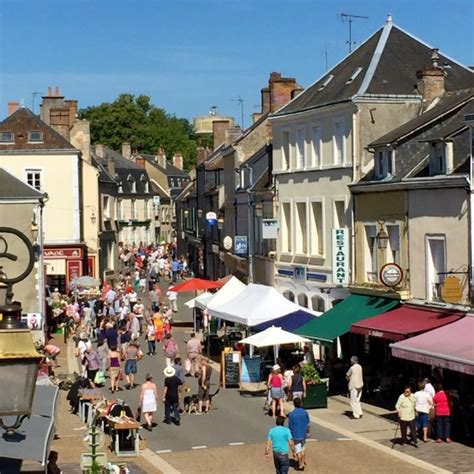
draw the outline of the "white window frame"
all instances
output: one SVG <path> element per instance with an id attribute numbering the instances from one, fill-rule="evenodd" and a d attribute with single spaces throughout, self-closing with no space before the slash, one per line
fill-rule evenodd
<path id="1" fill-rule="evenodd" d="M 382 149 L 375 150 L 374 162 L 375 178 L 378 179 L 383 179 L 389 176 L 392 176 L 394 172 L 394 155 L 395 151 L 386 148 Z"/>
<path id="2" fill-rule="evenodd" d="M 297 256 L 307 256 L 310 251 L 310 230 L 308 224 L 308 198 L 293 198 L 293 211 L 292 215 L 293 219 L 293 224 L 292 229 L 293 233 L 292 246 L 293 254 Z M 302 240 L 302 249 L 297 249 L 297 234 L 296 223 L 299 214 L 297 204 L 305 204 L 305 216 L 304 216 L 306 228 L 306 243 Z"/>
<path id="3" fill-rule="evenodd" d="M 336 203 L 339 202 L 343 202 L 344 204 L 344 218 L 347 212 L 348 202 L 347 196 L 341 195 L 339 196 L 334 196 L 332 200 L 332 220 L 333 228 L 336 228 L 337 212 Z M 344 222 L 342 227 L 348 228 L 346 227 L 348 227 Z"/>
<path id="4" fill-rule="evenodd" d="M 333 156 L 332 158 L 333 166 L 343 166 L 346 161 L 346 136 L 345 138 L 346 130 L 345 122 L 344 118 L 340 117 L 341 118 L 335 118 L 332 120 L 333 134 L 332 132 L 333 152 Z M 338 149 L 337 149 L 336 126 L 337 123 L 342 123 L 342 158 L 340 163 L 336 161 L 337 153 Z"/>
<path id="5" fill-rule="evenodd" d="M 431 176 L 436 175 L 441 175 L 446 174 L 447 170 L 447 155 L 446 144 L 443 142 L 437 142 L 432 144 L 432 148 L 430 156 L 429 167 L 429 173 Z M 440 167 L 438 149 L 440 146 L 442 149 L 442 167 Z"/>
<path id="6" fill-rule="evenodd" d="M 287 171 L 291 170 L 292 166 L 292 152 L 291 131 L 289 128 L 283 128 L 281 131 L 281 160 L 280 167 L 282 171 Z M 285 142 L 284 137 L 287 133 L 288 139 L 288 156 L 286 156 L 285 149 Z"/>
<path id="7" fill-rule="evenodd" d="M 426 292 L 426 300 L 430 301 L 434 301 L 432 288 L 431 286 L 433 282 L 431 281 L 429 267 L 428 263 L 429 263 L 431 257 L 430 252 L 430 247 L 429 242 L 435 240 L 443 242 L 444 246 L 444 263 L 445 271 L 447 271 L 447 255 L 446 234 L 425 234 L 425 270 Z"/>
<path id="8" fill-rule="evenodd" d="M 297 169 L 304 170 L 306 167 L 306 131 L 304 125 L 298 125 L 296 128 L 295 147 L 296 151 L 295 162 L 295 168 Z M 302 143 L 299 142 L 302 136 Z"/>
<path id="9" fill-rule="evenodd" d="M 118 198 L 116 202 L 117 212 L 117 220 L 122 220 L 124 219 L 123 210 L 123 199 L 119 198 Z"/>
<path id="10" fill-rule="evenodd" d="M 131 205 L 131 209 L 130 216 L 131 220 L 137 220 L 136 205 L 136 201 L 135 199 L 131 199 L 130 201 Z"/>
<path id="11" fill-rule="evenodd" d="M 107 195 L 104 195 L 103 198 L 103 202 L 102 206 L 104 219 L 108 219 L 107 220 L 111 218 L 111 213 L 110 211 L 111 207 L 110 205 L 111 201 L 111 197 Z"/>
<path id="12" fill-rule="evenodd" d="M 387 248 L 385 255 L 385 263 L 395 263 L 399 265 L 401 264 L 401 255 L 402 233 L 402 223 L 393 221 L 391 222 L 386 221 L 385 224 L 386 231 L 389 237 Z M 398 242 L 399 246 L 398 251 L 398 258 L 394 259 L 392 255 L 390 255 L 390 261 L 388 258 L 388 251 L 392 252 L 390 237 L 389 227 L 394 227 L 398 228 Z"/>
<path id="13" fill-rule="evenodd" d="M 280 253 L 284 255 L 292 255 L 294 248 L 294 244 L 293 231 L 294 227 L 293 222 L 294 218 L 292 200 L 290 199 L 282 199 L 280 207 L 280 221 L 281 223 L 279 232 L 280 248 Z M 284 236 L 282 231 L 283 227 L 286 222 L 284 216 L 284 205 L 289 205 L 290 215 L 290 228 L 286 227 L 286 233 Z"/>
<path id="14" fill-rule="evenodd" d="M 14 132 L 4 131 L 0 131 L 0 143 L 3 144 L 14 144 L 15 142 L 15 134 Z M 3 138 L 3 134 L 9 134 L 11 135 L 11 139 L 10 140 L 6 140 Z"/>
<path id="15" fill-rule="evenodd" d="M 44 135 L 42 131 L 34 130 L 28 132 L 28 143 L 33 144 L 39 144 L 43 143 L 44 137 Z M 40 139 L 36 140 L 32 140 L 31 137 L 32 133 L 36 133 L 40 134 Z"/>
<path id="16" fill-rule="evenodd" d="M 34 188 L 35 189 L 41 192 L 45 189 L 45 174 L 43 169 L 35 167 L 36 168 L 25 168 L 24 173 L 24 182 L 28 184 Z M 35 186 L 28 183 L 28 174 L 30 173 L 38 173 L 39 175 L 40 186 L 39 189 Z"/>
<path id="17" fill-rule="evenodd" d="M 320 168 L 323 163 L 323 149 L 322 130 L 321 121 L 311 123 L 311 168 Z M 314 131 L 317 127 L 319 130 L 319 155 L 316 159 L 315 146 L 315 139 L 314 141 L 315 136 Z"/>
<path id="18" fill-rule="evenodd" d="M 326 258 L 326 223 L 325 202 L 325 198 L 322 196 L 318 197 L 314 197 L 309 199 L 309 218 L 310 240 L 309 251 L 310 255 L 315 257 L 322 258 Z M 321 233 L 320 237 L 318 241 L 318 247 L 319 248 L 315 249 L 315 242 L 313 232 L 313 203 L 321 203 Z"/>
<path id="19" fill-rule="evenodd" d="M 378 226 L 377 222 L 368 221 L 363 223 L 364 239 L 364 258 L 363 262 L 364 268 L 364 282 L 377 282 L 379 278 L 378 273 L 379 264 L 378 259 L 378 249 L 376 236 L 378 232 Z M 367 235 L 367 227 L 375 227 L 374 255 L 373 259 L 371 256 L 371 268 L 369 272 L 369 268 L 366 267 L 366 264 L 370 255 L 370 249 L 368 244 Z M 367 277 L 369 273 L 375 273 L 373 280 L 371 280 Z M 373 270 L 375 265 L 375 271 Z M 375 258 L 375 262 L 373 261 Z"/>

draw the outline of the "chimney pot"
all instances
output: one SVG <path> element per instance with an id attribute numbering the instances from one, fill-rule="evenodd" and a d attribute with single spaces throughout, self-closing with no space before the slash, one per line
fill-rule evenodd
<path id="1" fill-rule="evenodd" d="M 60 91 L 59 86 L 56 86 L 55 89 L 55 96 L 58 97 L 60 96 Z"/>
<path id="2" fill-rule="evenodd" d="M 122 156 L 123 156 L 128 159 L 131 159 L 131 144 L 128 142 L 123 142 L 122 145 Z"/>
<path id="3" fill-rule="evenodd" d="M 20 105 L 18 101 L 9 101 L 8 104 L 8 114 L 9 116 L 13 114 L 19 107 L 19 105 Z"/>
<path id="4" fill-rule="evenodd" d="M 425 67 L 417 71 L 416 70 L 417 81 L 417 85 L 416 87 L 418 91 L 423 97 L 424 102 L 430 103 L 435 99 L 441 97 L 445 91 L 445 72 L 443 68 L 439 66 L 439 60 L 440 58 L 437 49 L 433 49 L 430 59 L 431 59 L 431 66 Z"/>
<path id="5" fill-rule="evenodd" d="M 440 58 L 438 53 L 439 49 L 438 48 L 434 48 L 432 51 L 431 59 L 433 67 L 438 67 L 438 62 Z"/>
<path id="6" fill-rule="evenodd" d="M 180 152 L 176 152 L 173 157 L 173 165 L 177 168 L 181 170 L 183 170 L 183 157 L 181 153 Z"/>
<path id="7" fill-rule="evenodd" d="M 47 96 L 50 97 L 52 96 L 52 87 L 50 86 L 49 85 L 48 90 Z"/>

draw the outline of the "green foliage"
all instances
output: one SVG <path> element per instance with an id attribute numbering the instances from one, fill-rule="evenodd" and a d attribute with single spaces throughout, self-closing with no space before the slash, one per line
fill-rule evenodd
<path id="1" fill-rule="evenodd" d="M 318 372 L 315 367 L 311 364 L 304 364 L 301 368 L 301 373 L 306 383 L 311 384 L 315 384 L 320 383 L 320 377 Z"/>
<path id="2" fill-rule="evenodd" d="M 190 169 L 195 162 L 196 152 L 196 139 L 193 134 L 192 126 L 188 120 L 168 114 L 164 109 L 156 107 L 151 104 L 149 96 L 142 95 L 136 96 L 129 94 L 122 94 L 113 102 L 85 108 L 80 111 L 80 117 L 89 120 L 91 124 L 91 140 L 93 144 L 102 144 L 119 152 L 123 142 L 131 142 L 132 149 L 137 149 L 139 153 L 155 154 L 161 146 L 164 150 L 169 160 L 177 152 L 181 152 L 183 156 L 185 169 Z"/>

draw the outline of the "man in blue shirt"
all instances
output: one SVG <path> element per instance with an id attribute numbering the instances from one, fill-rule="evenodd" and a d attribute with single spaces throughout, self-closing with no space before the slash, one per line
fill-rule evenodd
<path id="1" fill-rule="evenodd" d="M 171 266 L 172 274 L 172 281 L 174 284 L 177 280 L 180 268 L 179 269 L 180 265 L 179 262 L 178 262 L 175 257 L 174 259 Z"/>
<path id="2" fill-rule="evenodd" d="M 272 448 L 274 464 L 276 470 L 276 474 L 288 474 L 290 464 L 288 454 L 290 448 L 294 455 L 295 453 L 294 444 L 290 430 L 284 426 L 285 418 L 279 415 L 276 419 L 276 426 L 271 429 L 268 434 L 266 447 L 265 450 L 265 457 L 268 462 L 270 448 Z"/>
<path id="3" fill-rule="evenodd" d="M 310 425 L 310 420 L 307 411 L 302 406 L 301 398 L 296 398 L 293 400 L 294 410 L 288 414 L 289 426 L 294 442 L 296 454 L 299 466 L 298 470 L 304 470 L 305 464 L 305 442 L 309 433 Z"/>

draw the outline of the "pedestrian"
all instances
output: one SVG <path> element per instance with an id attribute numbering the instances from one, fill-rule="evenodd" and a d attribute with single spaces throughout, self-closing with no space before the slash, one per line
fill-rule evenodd
<path id="1" fill-rule="evenodd" d="M 173 289 L 173 285 L 171 282 L 166 295 L 167 296 L 172 312 L 176 312 L 178 311 L 177 306 L 177 294 Z"/>
<path id="2" fill-rule="evenodd" d="M 113 394 L 119 389 L 119 381 L 121 369 L 121 358 L 120 354 L 117 350 L 117 346 L 111 346 L 108 353 L 109 361 L 109 369 L 110 385 L 111 383 L 110 389 Z"/>
<path id="3" fill-rule="evenodd" d="M 429 416 L 430 410 L 433 405 L 433 400 L 429 393 L 425 391 L 425 383 L 421 381 L 418 385 L 418 391 L 414 393 L 415 400 L 416 420 L 416 426 L 417 430 L 422 429 L 423 438 L 422 438 L 424 442 L 428 442 L 428 430 Z"/>
<path id="4" fill-rule="evenodd" d="M 91 387 L 95 389 L 95 378 L 98 371 L 101 365 L 101 361 L 99 355 L 92 345 L 87 348 L 84 354 L 84 364 L 86 368 L 87 378 L 89 379 Z"/>
<path id="5" fill-rule="evenodd" d="M 156 290 L 155 285 L 153 285 L 149 292 L 149 297 L 152 311 L 154 312 L 158 311 L 159 305 L 159 295 L 157 291 Z"/>
<path id="6" fill-rule="evenodd" d="M 180 269 L 180 265 L 177 259 L 175 257 L 171 265 L 172 275 L 172 281 L 174 284 L 177 280 L 179 275 Z"/>
<path id="7" fill-rule="evenodd" d="M 109 350 L 107 345 L 106 345 L 104 340 L 102 340 L 97 342 L 97 352 L 99 356 L 100 362 L 101 360 L 100 368 L 99 370 L 104 374 L 104 378 L 108 368 L 108 352 Z"/>
<path id="8" fill-rule="evenodd" d="M 273 458 L 276 474 L 288 474 L 290 465 L 288 453 L 290 449 L 295 457 L 296 455 L 293 438 L 290 430 L 284 426 L 285 421 L 285 417 L 279 415 L 276 419 L 276 426 L 270 429 L 268 433 L 265 451 L 265 458 L 267 462 L 269 459 L 270 448 L 273 453 Z"/>
<path id="9" fill-rule="evenodd" d="M 124 352 L 122 353 L 122 357 L 125 362 L 124 370 L 127 380 L 126 389 L 132 389 L 136 387 L 135 381 L 135 377 L 137 373 L 138 369 L 137 362 L 141 357 L 141 352 L 138 343 L 134 340 L 128 344 Z"/>
<path id="10" fill-rule="evenodd" d="M 146 336 L 146 338 L 148 346 L 148 354 L 149 356 L 157 354 L 156 353 L 156 331 L 154 323 L 152 319 L 149 319 L 147 323 Z"/>
<path id="11" fill-rule="evenodd" d="M 79 332 L 79 341 L 76 350 L 76 355 L 78 358 L 81 364 L 81 374 L 82 376 L 86 376 L 86 370 L 84 354 L 91 345 L 88 336 L 85 332 L 81 332 L 80 334 Z"/>
<path id="12" fill-rule="evenodd" d="M 196 333 L 191 333 L 191 339 L 187 343 L 187 357 L 190 362 L 190 374 L 193 378 L 198 370 L 197 363 L 199 358 L 202 353 L 202 348 L 201 341 L 196 337 Z"/>
<path id="13" fill-rule="evenodd" d="M 306 383 L 301 373 L 301 369 L 299 365 L 295 365 L 293 369 L 293 374 L 289 380 L 288 389 L 292 395 L 292 399 L 298 398 L 302 401 L 306 396 Z"/>
<path id="14" fill-rule="evenodd" d="M 105 326 L 105 330 L 103 336 L 107 342 L 108 347 L 117 347 L 118 343 L 119 335 L 117 330 L 115 326 L 112 322 L 106 322 Z"/>
<path id="15" fill-rule="evenodd" d="M 447 443 L 451 443 L 450 435 L 451 415 L 451 410 L 450 401 L 447 393 L 443 389 L 442 383 L 438 383 L 436 386 L 436 393 L 433 399 L 435 409 L 436 429 L 436 443 L 440 443 L 444 438 Z"/>
<path id="16" fill-rule="evenodd" d="M 165 379 L 164 386 L 163 401 L 165 405 L 165 417 L 163 421 L 166 424 L 171 424 L 172 421 L 176 426 L 180 426 L 179 397 L 179 391 L 182 386 L 182 382 L 176 375 L 175 369 L 171 366 L 167 366 L 164 370 Z"/>
<path id="17" fill-rule="evenodd" d="M 414 396 L 411 391 L 411 387 L 407 386 L 404 391 L 399 397 L 395 407 L 399 417 L 401 436 L 401 442 L 402 446 L 408 442 L 407 437 L 407 428 L 410 427 L 410 435 L 413 441 L 413 443 L 417 448 L 417 437 L 415 425 L 415 409 L 416 401 Z"/>
<path id="18" fill-rule="evenodd" d="M 298 470 L 304 470 L 306 464 L 305 459 L 305 443 L 310 431 L 310 419 L 306 410 L 302 406 L 302 401 L 299 397 L 293 398 L 294 409 L 288 414 L 289 426 L 294 442 L 294 446 L 298 463 Z"/>
<path id="19" fill-rule="evenodd" d="M 276 364 L 272 367 L 272 372 L 269 376 L 267 383 L 267 387 L 270 392 L 270 396 L 272 400 L 272 415 L 275 419 L 277 415 L 277 407 L 279 408 L 280 416 L 284 416 L 283 403 L 284 392 L 283 389 L 284 380 L 282 375 L 280 365 Z"/>
<path id="20" fill-rule="evenodd" d="M 137 316 L 134 312 L 130 312 L 129 319 L 126 328 L 128 333 L 129 333 L 131 340 L 138 339 L 138 338 L 140 334 L 140 324 L 139 320 Z"/>
<path id="21" fill-rule="evenodd" d="M 424 385 L 425 383 L 424 390 L 432 397 L 430 398 L 434 398 L 435 394 L 435 390 L 432 384 L 431 383 L 429 378 L 425 378 L 423 381 Z"/>
<path id="22" fill-rule="evenodd" d="M 210 381 L 212 372 L 212 368 L 210 367 L 208 359 L 204 357 L 201 362 L 201 368 L 199 377 L 198 382 L 199 387 L 198 392 L 198 411 L 201 415 L 203 412 L 203 404 L 205 404 L 207 414 L 210 410 Z"/>
<path id="23" fill-rule="evenodd" d="M 350 395 L 350 402 L 353 414 L 353 419 L 360 419 L 363 415 L 361 404 L 360 402 L 362 393 L 363 385 L 363 371 L 358 359 L 356 356 L 351 356 L 351 366 L 346 375 L 346 379 L 348 382 L 348 387 Z"/>
<path id="24" fill-rule="evenodd" d="M 48 459 L 47 470 L 47 474 L 61 474 L 62 472 L 60 468 L 59 468 L 57 464 L 58 458 L 58 453 L 59 452 L 51 450 L 49 454 Z"/>
<path id="25" fill-rule="evenodd" d="M 178 407 L 179 405 L 180 414 L 183 410 L 183 397 L 185 390 L 185 376 L 184 369 L 182 365 L 182 361 L 181 357 L 176 357 L 174 361 L 173 368 L 175 369 L 176 375 L 179 379 L 181 381 L 182 385 L 180 388 L 179 395 L 179 400 Z"/>
<path id="26" fill-rule="evenodd" d="M 315 361 L 313 352 L 308 345 L 305 345 L 303 349 L 303 354 L 304 352 L 302 364 L 314 365 L 313 366 L 315 365 Z"/>
<path id="27" fill-rule="evenodd" d="M 146 382 L 142 384 L 141 389 L 140 397 L 140 401 L 141 411 L 145 420 L 144 428 L 148 430 L 148 431 L 152 431 L 153 421 L 153 413 L 157 411 L 157 403 L 158 395 L 157 388 L 153 380 L 152 375 L 148 373 L 146 376 Z"/>
<path id="28" fill-rule="evenodd" d="M 177 357 L 178 353 L 178 347 L 171 334 L 169 332 L 165 337 L 163 345 L 163 349 L 167 366 L 171 366 L 175 358 Z"/>

